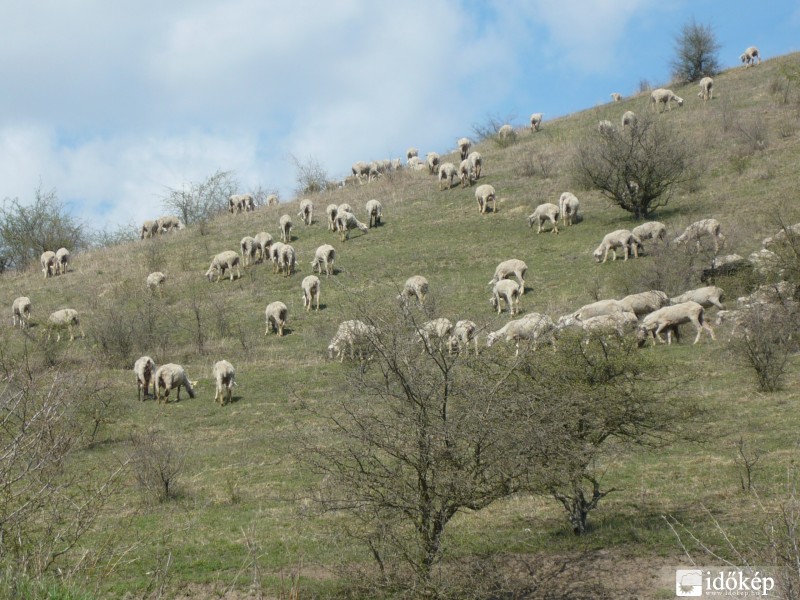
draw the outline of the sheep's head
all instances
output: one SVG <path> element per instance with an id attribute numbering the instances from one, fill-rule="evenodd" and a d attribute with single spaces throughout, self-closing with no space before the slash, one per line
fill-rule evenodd
<path id="1" fill-rule="evenodd" d="M 636 331 L 636 335 L 637 347 L 641 348 L 646 343 L 648 335 L 648 329 L 643 326 L 639 326 Z"/>
<path id="2" fill-rule="evenodd" d="M 335 353 L 336 348 L 334 344 L 330 344 L 328 347 L 328 357 L 329 359 L 333 359 L 334 351 Z"/>
<path id="3" fill-rule="evenodd" d="M 491 296 L 490 299 L 490 305 L 494 308 L 496 309 L 498 304 L 498 300 L 497 297 L 493 296 Z"/>
<path id="4" fill-rule="evenodd" d="M 744 63 L 747 61 L 747 54 L 745 53 L 743 53 L 740 57 L 741 62 Z"/>
<path id="5" fill-rule="evenodd" d="M 487 347 L 491 347 L 495 341 L 498 335 L 494 332 L 487 334 Z"/>
<path id="6" fill-rule="evenodd" d="M 213 281 L 213 277 L 215 272 L 215 268 L 211 267 L 205 274 L 205 275 L 208 280 L 209 281 Z"/>
<path id="7" fill-rule="evenodd" d="M 676 96 L 675 99 L 678 105 L 681 106 L 683 105 L 684 100 L 680 97 Z"/>
<path id="8" fill-rule="evenodd" d="M 593 257 L 596 263 L 597 262 L 601 262 L 603 251 L 602 246 L 599 246 L 593 253 Z"/>

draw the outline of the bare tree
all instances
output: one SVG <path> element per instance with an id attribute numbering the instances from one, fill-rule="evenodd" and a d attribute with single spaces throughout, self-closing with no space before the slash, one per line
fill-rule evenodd
<path id="1" fill-rule="evenodd" d="M 319 160 L 314 157 L 309 157 L 304 161 L 290 153 L 289 158 L 296 170 L 296 175 L 295 177 L 297 185 L 296 193 L 299 195 L 308 195 L 315 194 L 328 189 L 328 175 L 327 171 Z"/>
<path id="2" fill-rule="evenodd" d="M 671 62 L 672 73 L 674 80 L 682 82 L 689 82 L 696 81 L 706 76 L 714 76 L 719 72 L 720 66 L 717 54 L 721 47 L 711 26 L 699 24 L 694 19 L 683 25 L 681 31 L 674 39 L 675 56 Z"/>
<path id="3" fill-rule="evenodd" d="M 186 225 L 199 223 L 201 234 L 203 234 L 207 223 L 211 218 L 227 210 L 229 205 L 229 196 L 237 192 L 238 184 L 233 171 L 222 171 L 218 170 L 201 183 L 188 183 L 180 188 L 167 188 L 166 195 L 163 199 L 164 207 L 171 212 L 178 212 Z"/>

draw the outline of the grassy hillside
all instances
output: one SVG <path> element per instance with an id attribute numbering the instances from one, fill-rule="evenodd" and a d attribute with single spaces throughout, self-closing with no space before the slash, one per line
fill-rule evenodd
<path id="1" fill-rule="evenodd" d="M 508 319 L 491 312 L 487 283 L 500 260 L 523 258 L 530 268 L 521 310 L 545 312 L 554 318 L 596 298 L 617 297 L 645 289 L 659 258 L 651 253 L 637 261 L 594 264 L 591 254 L 605 233 L 637 224 L 593 190 L 575 190 L 568 166 L 574 148 L 605 118 L 617 124 L 624 111 L 647 112 L 647 94 L 543 123 L 541 132 L 518 131 L 518 142 L 503 149 L 490 140 L 477 145 L 484 158 L 482 183 L 492 183 L 500 197 L 497 214 L 478 215 L 473 188 L 441 191 L 428 173 L 399 172 L 374 183 L 314 196 L 315 220 L 310 227 L 299 222 L 297 201 L 213 220 L 203 236 L 195 229 L 75 256 L 70 274 L 45 280 L 38 270 L 0 276 L 0 297 L 7 308 L 19 294 L 33 299 L 33 325 L 28 335 L 6 325 L 0 344 L 4 356 L 19 356 L 25 347 L 37 361 L 63 362 L 78 371 L 96 369 L 112 411 L 97 443 L 77 453 L 78 464 L 108 466 L 131 453 L 131 434 L 154 429 L 187 453 L 177 499 L 160 504 L 143 500 L 132 472 L 79 549 L 64 558 L 64 566 L 84 551 L 108 543 L 127 550 L 119 560 L 97 562 L 82 585 L 102 597 L 142 597 L 162 589 L 166 595 L 243 597 L 250 587 L 255 559 L 266 590 L 277 596 L 281 579 L 300 563 L 304 596 L 323 595 L 340 584 L 332 567 L 342 560 L 369 560 L 361 548 L 331 533 L 334 517 L 315 514 L 312 501 L 320 481 L 293 453 L 297 432 L 325 437 L 325 427 L 300 409 L 302 401 L 321 406 L 348 391 L 342 381 L 350 366 L 327 360 L 326 348 L 340 321 L 353 317 L 354 300 L 380 303 L 393 297 L 409 275 L 427 276 L 437 314 L 497 329 Z M 453 556 L 499 553 L 529 559 L 544 570 L 567 557 L 589 583 L 610 596 L 623 592 L 670 598 L 671 580 L 658 569 L 682 562 L 681 549 L 661 515 L 672 514 L 702 535 L 715 536 L 711 513 L 730 531 L 745 538 L 760 525 L 756 497 L 741 493 L 734 443 L 741 437 L 766 453 L 754 474 L 761 504 L 774 507 L 782 498 L 780 484 L 797 457 L 799 358 L 793 357 L 784 391 L 757 395 L 751 373 L 737 361 L 722 331 L 719 343 L 645 349 L 695 379 L 690 392 L 705 410 L 707 439 L 658 452 L 612 455 L 604 482 L 622 491 L 609 495 L 591 517 L 593 531 L 581 538 L 573 537 L 558 505 L 547 498 L 519 496 L 458 518 L 449 540 Z M 746 256 L 778 228 L 777 217 L 798 223 L 799 103 L 781 102 L 772 85 L 782 65 L 800 65 L 800 55 L 769 59 L 756 68 L 729 70 L 715 78 L 714 99 L 704 106 L 694 85 L 673 88 L 686 104 L 656 117 L 683 133 L 699 178 L 653 217 L 666 223 L 672 235 L 699 218 L 717 217 L 727 237 L 727 250 Z M 299 272 L 285 279 L 265 264 L 244 268 L 241 279 L 210 284 L 203 276 L 214 253 L 237 249 L 240 238 L 266 230 L 278 239 L 278 218 L 292 214 Z M 164 405 L 137 401 L 131 365 L 141 354 L 184 365 L 190 378 L 199 380 L 197 399 Z M 526 218 L 539 202 L 554 202 L 565 189 L 579 196 L 584 221 L 555 236 L 528 229 Z M 384 205 L 384 224 L 364 235 L 356 230 L 345 244 L 326 229 L 324 206 L 348 202 L 364 220 L 364 204 L 375 197 Z M 316 247 L 329 242 L 337 248 L 336 276 L 322 280 L 322 311 L 305 313 L 299 288 Z M 49 313 L 64 306 L 78 309 L 88 336 L 71 344 L 40 341 Z M 235 402 L 223 408 L 215 404 L 211 368 L 222 357 L 237 367 Z M 276 299 L 289 306 L 288 336 L 264 335 L 264 308 Z M 151 297 L 143 282 L 156 269 L 168 274 L 163 297 Z M 724 284 L 729 302 L 747 290 L 743 281 Z M 699 285 L 696 273 L 686 271 L 673 279 Z M 568 570 L 554 586 L 566 586 L 575 573 Z"/>

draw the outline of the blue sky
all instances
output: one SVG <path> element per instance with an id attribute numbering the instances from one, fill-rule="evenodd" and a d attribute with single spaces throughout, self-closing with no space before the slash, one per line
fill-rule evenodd
<path id="1" fill-rule="evenodd" d="M 643 79 L 657 86 L 668 82 L 675 36 L 690 19 L 712 27 L 721 46 L 719 57 L 724 67 L 738 66 L 740 52 L 754 44 L 766 59 L 800 49 L 800 1 L 654 0 L 407 0 L 385 3 L 363 0 L 312 1 L 190 0 L 118 2 L 29 0 L 4 3 L 4 34 L 0 39 L 0 79 L 5 85 L 0 100 L 0 197 L 30 201 L 36 188 L 54 189 L 79 217 L 98 229 L 137 223 L 164 213 L 162 199 L 167 188 L 200 181 L 218 169 L 235 171 L 243 192 L 259 186 L 278 191 L 284 201 L 294 196 L 295 172 L 288 156 L 317 159 L 335 179 L 345 176 L 354 161 L 403 156 L 408 146 L 445 153 L 489 116 L 512 117 L 515 125 L 524 125 L 531 112 L 543 112 L 546 120 L 608 102 L 610 92 L 632 94 Z"/>

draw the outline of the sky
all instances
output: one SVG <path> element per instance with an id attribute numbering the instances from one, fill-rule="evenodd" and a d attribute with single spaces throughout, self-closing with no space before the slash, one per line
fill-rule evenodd
<path id="1" fill-rule="evenodd" d="M 296 170 L 290 157 L 319 162 L 334 179 L 344 178 L 354 161 L 404 157 L 408 146 L 443 153 L 453 150 L 458 137 L 475 137 L 473 127 L 494 118 L 525 126 L 531 113 L 544 112 L 544 121 L 610 102 L 610 93 L 633 94 L 644 80 L 655 86 L 669 83 L 676 34 L 691 20 L 711 27 L 721 46 L 718 56 L 724 68 L 740 65 L 739 56 L 747 46 L 757 45 L 765 59 L 800 50 L 800 0 L 496 0 L 403 0 L 395 3 L 370 0 L 119 0 L 71 0 L 4 0 L 4 32 L 0 40 L 0 198 L 31 202 L 37 189 L 54 190 L 73 215 L 97 230 L 114 230 L 165 214 L 163 200 L 168 189 L 200 182 L 218 170 L 233 171 L 242 193 L 259 188 L 278 192 L 283 201 L 295 198 Z"/>

